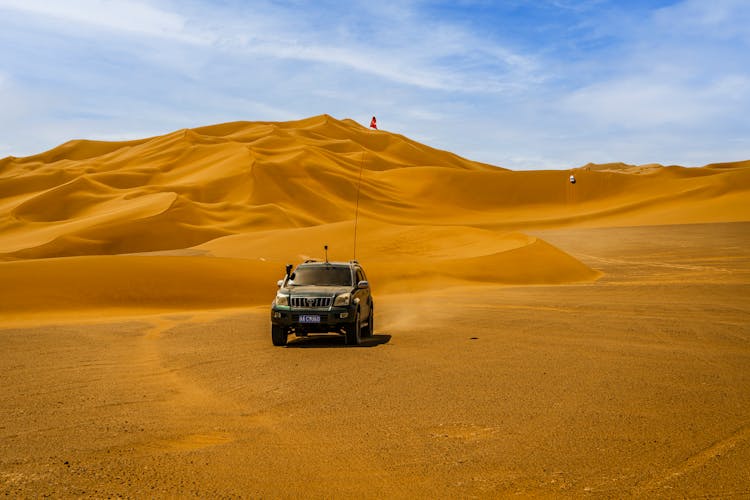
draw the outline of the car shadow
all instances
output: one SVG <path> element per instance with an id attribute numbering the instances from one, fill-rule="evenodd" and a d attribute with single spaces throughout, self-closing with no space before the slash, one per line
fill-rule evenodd
<path id="1" fill-rule="evenodd" d="M 385 334 L 375 334 L 371 336 L 362 338 L 359 345 L 355 346 L 346 345 L 344 336 L 338 335 L 313 335 L 306 337 L 291 337 L 286 347 L 293 348 L 350 348 L 374 347 L 388 343 L 391 339 L 391 335 Z"/>

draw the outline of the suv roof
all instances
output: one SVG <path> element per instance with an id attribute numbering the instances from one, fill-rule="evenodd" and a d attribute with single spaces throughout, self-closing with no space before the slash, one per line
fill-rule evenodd
<path id="1" fill-rule="evenodd" d="M 287 283 L 293 287 L 300 286 L 324 286 L 328 287 L 332 286 L 351 287 L 357 284 L 360 274 L 364 277 L 364 272 L 359 264 L 353 261 L 347 262 L 336 262 L 307 260 L 297 266 L 296 271 L 290 275 Z"/>
<path id="2" fill-rule="evenodd" d="M 325 261 L 313 259 L 306 260 L 298 266 L 317 265 L 326 265 L 349 266 L 359 266 L 359 262 L 356 260 L 352 260 L 347 262 L 339 261 Z"/>

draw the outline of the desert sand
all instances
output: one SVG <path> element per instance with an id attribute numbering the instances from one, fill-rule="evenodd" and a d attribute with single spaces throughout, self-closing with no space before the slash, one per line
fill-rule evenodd
<path id="1" fill-rule="evenodd" d="M 15 497 L 123 496 L 364 497 L 750 497 L 750 160 L 691 168 L 658 165 L 590 164 L 572 170 L 514 171 L 477 163 L 394 134 L 324 115 L 293 122 L 235 122 L 126 142 L 76 140 L 32 157 L 0 159 L 0 478 L 0 492 Z M 268 309 L 285 264 L 322 256 L 326 243 L 332 260 L 358 259 L 368 272 L 376 304 L 375 335 L 355 349 L 336 336 L 291 339 L 286 349 L 271 346 Z"/>

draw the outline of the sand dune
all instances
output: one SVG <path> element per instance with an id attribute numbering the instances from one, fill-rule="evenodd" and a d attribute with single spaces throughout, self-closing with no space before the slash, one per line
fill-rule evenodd
<path id="1" fill-rule="evenodd" d="M 5 158 L 0 164 L 0 255 L 8 259 L 110 254 L 184 248 L 222 236 L 271 229 L 307 227 L 353 219 L 359 173 L 362 168 L 361 215 L 400 226 L 461 221 L 463 225 L 503 229 L 547 227 L 572 224 L 607 225 L 625 218 L 651 224 L 745 220 L 750 209 L 741 199 L 746 195 L 750 172 L 745 163 L 693 169 L 654 166 L 590 165 L 574 170 L 579 182 L 574 186 L 567 184 L 568 171 L 512 172 L 472 162 L 386 132 L 368 130 L 351 121 L 322 116 L 296 122 L 280 123 L 239 122 L 181 131 L 149 139 L 117 143 L 73 141 L 45 153 L 25 158 Z"/>
<path id="2" fill-rule="evenodd" d="M 462 226 L 398 226 L 364 219 L 359 225 L 356 258 L 366 263 L 369 276 L 379 291 L 411 291 L 465 282 L 517 284 L 580 282 L 596 279 L 599 274 L 557 248 L 538 239 L 519 233 L 496 232 L 485 229 Z M 320 257 L 322 247 L 330 242 L 345 242 L 344 246 L 330 247 L 329 258 L 336 260 L 347 260 L 354 256 L 353 223 L 348 221 L 299 229 L 295 231 L 277 230 L 223 237 L 196 247 L 214 256 L 274 260 L 280 264 Z"/>
<path id="3" fill-rule="evenodd" d="M 9 258 L 26 258 L 102 254 L 184 248 L 226 234 L 282 227 L 292 228 L 351 219 L 360 167 L 364 166 L 369 171 L 410 168 L 416 165 L 431 165 L 460 170 L 492 169 L 394 135 L 369 131 L 351 122 L 340 122 L 326 116 L 282 124 L 234 123 L 181 131 L 147 140 L 112 143 L 73 141 L 45 153 L 25 158 L 7 158 L 0 163 L 1 226 L 0 253 Z M 397 187 L 373 180 L 365 180 L 363 208 L 368 200 L 372 205 L 369 210 L 378 213 L 400 203 Z"/>
<path id="4" fill-rule="evenodd" d="M 571 171 L 510 171 L 475 162 L 415 142 L 401 135 L 367 129 L 352 121 L 323 115 L 289 123 L 237 122 L 180 131 L 152 138 L 125 142 L 72 141 L 36 156 L 0 160 L 0 258 L 6 261 L 82 257 L 49 264 L 50 280 L 29 281 L 9 261 L 0 265 L 0 272 L 18 293 L 9 303 L 21 307 L 20 296 L 32 301 L 38 288 L 65 289 L 62 270 L 100 268 L 98 283 L 89 279 L 87 288 L 103 298 L 116 279 L 104 263 L 138 273 L 147 269 L 117 255 L 164 251 L 203 256 L 204 260 L 184 260 L 182 265 L 200 281 L 201 266 L 217 266 L 209 257 L 240 259 L 237 266 L 249 270 L 260 261 L 281 265 L 307 257 L 322 257 L 322 245 L 331 245 L 332 258 L 348 260 L 355 255 L 365 260 L 383 290 L 463 282 L 521 284 L 575 282 L 595 279 L 599 274 L 553 246 L 520 232 L 561 227 L 740 221 L 750 219 L 750 169 L 747 162 L 691 168 L 614 164 L 585 166 Z M 244 274 L 246 287 L 271 293 L 266 274 Z M 156 303 L 171 303 L 153 296 L 153 291 L 135 289 L 119 295 L 122 306 L 132 305 L 127 296 L 153 297 Z M 172 279 L 165 274 L 157 287 L 171 298 Z M 49 298 L 36 306 L 56 309 L 70 304 Z M 354 249 L 354 217 L 359 207 L 358 243 Z M 157 268 L 164 263 L 162 257 L 142 256 L 154 260 L 146 267 Z M 206 293 L 226 297 L 226 306 L 238 303 L 232 294 Z M 195 307 L 193 295 L 185 294 L 185 307 Z M 222 301 L 206 297 L 205 306 L 214 307 Z M 256 303 L 260 295 L 247 295 L 248 303 Z M 567 181 L 572 172 L 578 180 L 574 186 Z M 81 299 L 81 305 L 102 305 Z"/>
<path id="5" fill-rule="evenodd" d="M 67 313 L 95 309 L 120 310 L 120 314 L 129 309 L 133 313 L 217 307 L 238 307 L 269 302 L 267 297 L 272 296 L 279 273 L 278 266 L 258 261 L 237 261 L 230 259 L 209 259 L 197 257 L 184 257 L 123 255 L 119 256 L 90 256 L 70 258 L 54 258 L 35 261 L 16 261 L 2 264 L 3 290 L 0 294 L 0 316 L 12 320 L 43 311 L 50 313 Z"/>

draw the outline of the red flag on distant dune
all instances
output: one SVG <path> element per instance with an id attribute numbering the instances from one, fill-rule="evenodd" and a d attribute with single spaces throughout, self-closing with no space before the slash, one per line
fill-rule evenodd
<path id="1" fill-rule="evenodd" d="M 371 120 L 370 127 L 370 128 L 375 129 L 377 129 L 377 125 L 376 118 L 374 115 Z"/>

